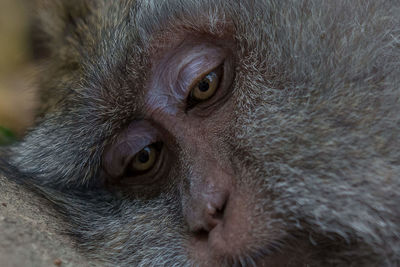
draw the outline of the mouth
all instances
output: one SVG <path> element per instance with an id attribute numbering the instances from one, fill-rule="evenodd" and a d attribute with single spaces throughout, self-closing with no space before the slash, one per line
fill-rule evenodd
<path id="1" fill-rule="evenodd" d="M 275 245 L 270 245 L 274 248 L 258 249 L 260 250 L 245 255 L 239 256 L 234 257 L 227 260 L 225 266 L 245 267 L 250 266 L 282 266 L 284 262 L 276 259 L 280 252 L 278 248 L 275 248 Z"/>
<path id="2" fill-rule="evenodd" d="M 296 246 L 297 248 L 290 249 L 291 245 L 288 245 L 281 241 L 277 241 L 269 242 L 269 244 L 263 248 L 257 250 L 251 251 L 240 256 L 233 257 L 225 261 L 223 266 L 248 267 L 283 267 L 281 266 L 289 267 L 308 266 L 306 263 L 311 261 L 308 257 L 310 255 L 305 248 L 305 246 Z"/>
<path id="3" fill-rule="evenodd" d="M 305 237 L 303 233 L 291 233 L 287 232 L 284 236 L 275 236 L 275 239 L 269 239 L 259 236 L 258 238 L 254 236 L 245 240 L 240 240 L 245 242 L 240 242 L 235 245 L 235 251 L 228 247 L 221 248 L 209 243 L 211 241 L 205 237 L 200 241 L 199 239 L 191 244 L 193 258 L 198 266 L 217 266 L 226 267 L 230 266 L 239 267 L 280 267 L 284 266 L 287 267 L 310 266 L 319 256 L 320 248 L 313 246 Z M 330 242 L 321 240 L 320 245 L 325 247 Z M 335 250 L 335 247 L 331 246 L 332 250 Z"/>
<path id="4" fill-rule="evenodd" d="M 266 266 L 270 267 L 293 266 L 303 266 L 305 261 L 306 250 L 303 250 L 306 246 L 298 244 L 296 241 L 291 242 L 285 241 L 285 238 L 273 240 L 270 240 L 264 244 L 252 245 L 247 244 L 242 246 L 234 252 L 226 249 L 223 251 L 219 248 L 214 247 L 207 243 L 207 238 L 195 241 L 193 252 L 195 256 L 196 262 L 201 262 L 200 266 L 224 266 L 245 267 L 249 266 L 260 267 Z M 259 240 L 254 240 L 254 243 L 260 243 Z"/>

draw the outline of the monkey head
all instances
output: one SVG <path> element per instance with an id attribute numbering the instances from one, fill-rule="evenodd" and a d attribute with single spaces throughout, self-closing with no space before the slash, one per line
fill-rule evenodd
<path id="1" fill-rule="evenodd" d="M 48 199 L 65 222 L 63 226 L 74 238 L 78 247 L 89 257 L 114 266 L 392 266 L 400 263 L 399 223 L 400 179 L 400 6 L 398 1 L 373 0 L 355 1 L 285 1 L 266 0 L 244 1 L 132 1 L 52 1 L 40 0 L 39 7 L 43 43 L 48 52 L 40 78 L 41 102 L 36 125 L 21 142 L 10 148 L 7 157 L 8 165 L 17 167 L 20 178 Z"/>

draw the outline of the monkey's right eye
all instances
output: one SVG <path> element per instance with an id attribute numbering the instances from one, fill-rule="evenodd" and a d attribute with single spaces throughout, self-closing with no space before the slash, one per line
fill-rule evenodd
<path id="1" fill-rule="evenodd" d="M 208 74 L 199 82 L 196 85 L 191 91 L 190 95 L 191 99 L 192 99 L 199 102 L 207 100 L 213 96 L 218 88 L 219 84 L 220 74 L 214 71 L 213 71 Z"/>
<path id="2" fill-rule="evenodd" d="M 199 81 L 193 86 L 189 94 L 187 101 L 187 110 L 193 108 L 196 104 L 207 101 L 213 97 L 217 92 L 220 86 L 223 70 L 223 64 L 214 70 L 208 73 Z"/>

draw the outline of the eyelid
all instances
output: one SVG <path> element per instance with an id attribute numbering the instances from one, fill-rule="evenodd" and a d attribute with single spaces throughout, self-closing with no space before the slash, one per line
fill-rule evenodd
<path id="1" fill-rule="evenodd" d="M 118 177 L 122 175 L 125 168 L 128 163 L 129 163 L 133 156 L 145 147 L 155 142 L 159 139 L 159 133 L 145 121 L 137 121 L 132 123 L 124 130 L 119 134 L 116 140 L 113 144 L 110 144 L 106 147 L 103 158 L 103 164 L 107 173 L 114 177 Z"/>
<path id="2" fill-rule="evenodd" d="M 190 43 L 175 49 L 166 54 L 165 57 L 153 64 L 152 73 L 150 80 L 149 89 L 147 93 L 145 103 L 145 108 L 150 114 L 156 110 L 161 110 L 166 113 L 171 114 L 176 114 L 186 103 L 186 99 L 190 93 L 191 85 L 198 79 L 218 66 L 226 60 L 228 54 L 227 50 L 221 47 L 210 44 L 197 44 Z"/>
<path id="3" fill-rule="evenodd" d="M 220 90 L 224 83 L 224 63 L 223 61 L 220 65 L 201 76 L 193 82 L 189 89 L 189 93 L 187 97 L 186 98 L 186 104 L 185 111 L 186 113 L 193 109 L 193 108 L 199 104 L 210 101 L 212 97 L 213 99 L 219 93 L 218 91 Z M 212 72 L 213 72 L 217 75 L 218 79 L 218 84 L 216 89 L 212 95 L 211 97 L 206 100 L 197 100 L 192 97 L 192 93 L 195 88 L 195 86 Z"/>
<path id="4" fill-rule="evenodd" d="M 211 69 L 204 72 L 200 75 L 194 80 L 193 81 L 188 87 L 188 91 L 185 98 L 186 100 L 189 97 L 191 92 L 193 88 L 209 74 L 212 72 L 215 72 L 220 69 L 223 65 L 223 63 L 222 63 L 216 67 Z"/>
<path id="5" fill-rule="evenodd" d="M 180 91 L 184 93 L 182 100 L 187 99 L 193 87 L 199 82 L 208 74 L 222 65 L 226 56 L 221 52 L 220 56 L 213 58 L 206 56 L 206 60 L 200 62 L 195 59 L 189 63 L 183 68 L 181 70 L 178 76 L 178 83 L 177 87 L 181 89 Z M 193 66 L 197 68 L 197 70 L 193 70 Z M 192 62 L 196 61 L 195 64 Z"/>

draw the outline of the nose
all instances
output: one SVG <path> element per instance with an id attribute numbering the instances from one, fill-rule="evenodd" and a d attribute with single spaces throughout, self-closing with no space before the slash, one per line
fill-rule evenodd
<path id="1" fill-rule="evenodd" d="M 217 225 L 223 223 L 224 217 L 225 208 L 229 198 L 229 194 L 228 190 L 223 190 L 220 189 L 216 190 L 210 190 L 210 191 L 201 193 L 196 199 L 192 201 L 191 209 L 187 213 L 187 220 L 189 227 L 190 231 L 197 235 L 207 234 L 213 230 Z"/>
<path id="2" fill-rule="evenodd" d="M 230 196 L 233 190 L 232 181 L 233 181 L 231 173 L 220 166 L 216 165 L 208 165 L 207 168 L 203 168 L 201 173 L 193 176 L 188 189 L 185 194 L 186 196 L 184 207 L 185 218 L 187 222 L 190 231 L 197 237 L 208 237 L 208 234 L 219 225 L 223 226 L 226 212 Z"/>

